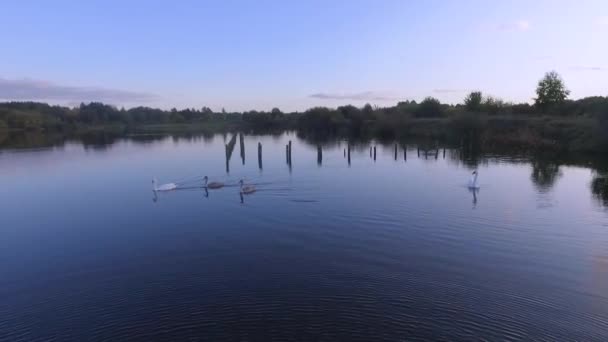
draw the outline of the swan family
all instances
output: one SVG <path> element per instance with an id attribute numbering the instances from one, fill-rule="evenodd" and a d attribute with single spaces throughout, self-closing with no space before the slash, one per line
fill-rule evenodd
<path id="1" fill-rule="evenodd" d="M 153 192 L 159 192 L 170 191 L 178 189 L 178 185 L 175 183 L 169 183 L 158 185 L 155 177 L 152 181 L 153 187 Z M 250 184 L 246 184 L 242 178 L 239 182 L 240 188 L 239 194 L 244 195 L 255 193 L 257 189 L 256 189 L 255 185 Z M 204 181 L 203 186 L 204 190 L 211 189 L 219 189 L 224 187 L 224 183 L 215 181 L 209 182 L 208 176 L 204 176 L 203 181 Z M 472 190 L 478 190 L 480 187 L 477 182 L 478 178 L 478 173 L 476 169 L 472 174 L 468 184 L 468 188 Z"/>
<path id="2" fill-rule="evenodd" d="M 174 183 L 169 183 L 158 185 L 158 182 L 156 178 L 153 178 L 152 183 L 154 192 L 163 192 L 170 191 L 178 189 L 178 184 Z M 209 178 L 205 175 L 203 178 L 203 188 L 208 189 L 218 189 L 223 188 L 225 184 L 222 182 L 215 181 L 209 182 Z M 250 184 L 246 184 L 242 178 L 239 182 L 241 194 L 251 194 L 257 191 L 255 185 Z"/>

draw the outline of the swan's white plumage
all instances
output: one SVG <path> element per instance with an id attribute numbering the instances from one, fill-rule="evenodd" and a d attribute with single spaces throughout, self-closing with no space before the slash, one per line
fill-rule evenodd
<path id="1" fill-rule="evenodd" d="M 471 178 L 469 181 L 468 187 L 472 189 L 478 189 L 479 187 L 479 186 L 477 182 L 478 175 L 477 171 L 474 171 L 472 174 Z"/>
<path id="2" fill-rule="evenodd" d="M 169 183 L 163 184 L 159 186 L 157 184 L 157 180 L 155 179 L 154 178 L 152 182 L 153 184 L 153 191 L 166 191 L 175 190 L 177 187 L 178 186 L 174 183 Z"/>

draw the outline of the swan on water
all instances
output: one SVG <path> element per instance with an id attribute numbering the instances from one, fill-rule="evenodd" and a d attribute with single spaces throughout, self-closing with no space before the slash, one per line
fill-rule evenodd
<path id="1" fill-rule="evenodd" d="M 157 181 L 155 177 L 152 181 L 153 187 L 153 191 L 167 191 L 174 190 L 178 187 L 177 186 L 175 183 L 171 183 L 163 184 L 159 186 L 157 185 Z"/>
<path id="2" fill-rule="evenodd" d="M 255 192 L 256 190 L 256 189 L 254 185 L 245 185 L 243 180 L 242 179 L 239 181 L 240 187 L 240 193 L 243 194 L 250 194 Z"/>
<path id="3" fill-rule="evenodd" d="M 479 189 L 479 186 L 477 182 L 478 174 L 477 170 L 476 170 L 474 171 L 473 172 L 471 178 L 469 181 L 468 187 L 471 189 Z"/>
<path id="4" fill-rule="evenodd" d="M 224 183 L 220 182 L 215 182 L 215 181 L 208 183 L 208 177 L 206 176 L 203 178 L 204 182 L 204 186 L 205 188 L 214 189 L 218 189 L 224 187 Z"/>

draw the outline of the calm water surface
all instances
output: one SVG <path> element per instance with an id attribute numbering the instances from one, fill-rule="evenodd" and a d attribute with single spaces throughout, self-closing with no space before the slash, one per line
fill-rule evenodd
<path id="1" fill-rule="evenodd" d="M 589 168 L 542 163 L 515 158 L 491 157 L 462 161 L 457 150 L 446 150 L 446 155 L 418 157 L 415 145 L 409 146 L 405 159 L 401 146 L 395 161 L 394 145 L 378 146 L 376 161 L 369 157 L 369 144 L 352 147 L 350 167 L 344 155 L 345 142 L 323 147 L 322 160 L 318 160 L 317 147 L 288 134 L 279 136 L 244 136 L 244 159 L 237 142 L 226 173 L 225 147 L 232 135 L 189 139 L 168 138 L 146 142 L 123 139 L 107 146 L 86 147 L 76 142 L 53 148 L 5 150 L 0 155 L 0 341 L 173 340 L 219 340 L 242 341 L 294 340 L 332 341 L 343 340 L 559 340 L 606 341 L 608 337 L 608 212 L 592 186 L 596 172 Z M 151 179 L 157 177 L 160 183 L 203 176 L 228 183 L 224 189 L 204 191 L 196 181 L 188 184 L 191 188 L 153 195 Z M 242 178 L 258 187 L 258 193 L 240 198 L 236 182 Z M 472 169 L 479 169 L 481 190 L 475 194 L 465 188 Z M 292 166 L 286 165 L 285 144 L 293 139 Z M 257 143 L 263 143 L 263 169 L 258 166 Z"/>

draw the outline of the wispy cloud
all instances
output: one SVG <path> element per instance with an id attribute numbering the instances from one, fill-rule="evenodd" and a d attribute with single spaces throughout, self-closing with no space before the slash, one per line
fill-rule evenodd
<path id="1" fill-rule="evenodd" d="M 447 88 L 439 88 L 437 89 L 433 89 L 433 92 L 436 93 L 442 94 L 453 93 L 463 93 L 469 91 L 465 89 Z"/>
<path id="2" fill-rule="evenodd" d="M 582 66 L 578 65 L 580 66 L 570 66 L 569 69 L 577 71 L 602 71 L 607 69 L 599 66 Z"/>
<path id="3" fill-rule="evenodd" d="M 365 92 L 353 93 L 317 93 L 309 95 L 310 98 L 322 99 L 327 100 L 344 100 L 367 101 L 388 101 L 397 100 L 401 98 L 399 97 L 385 93 L 370 91 L 363 91 Z"/>
<path id="4" fill-rule="evenodd" d="M 0 99 L 7 100 L 49 100 L 69 102 L 79 102 L 98 101 L 110 103 L 147 102 L 159 99 L 157 95 L 148 93 L 114 89 L 91 87 L 68 86 L 55 84 L 47 81 L 27 79 L 12 80 L 0 78 Z"/>
<path id="5" fill-rule="evenodd" d="M 520 20 L 512 22 L 504 23 L 498 25 L 498 30 L 503 31 L 519 32 L 523 32 L 529 30 L 531 25 L 529 21 L 525 20 Z"/>

